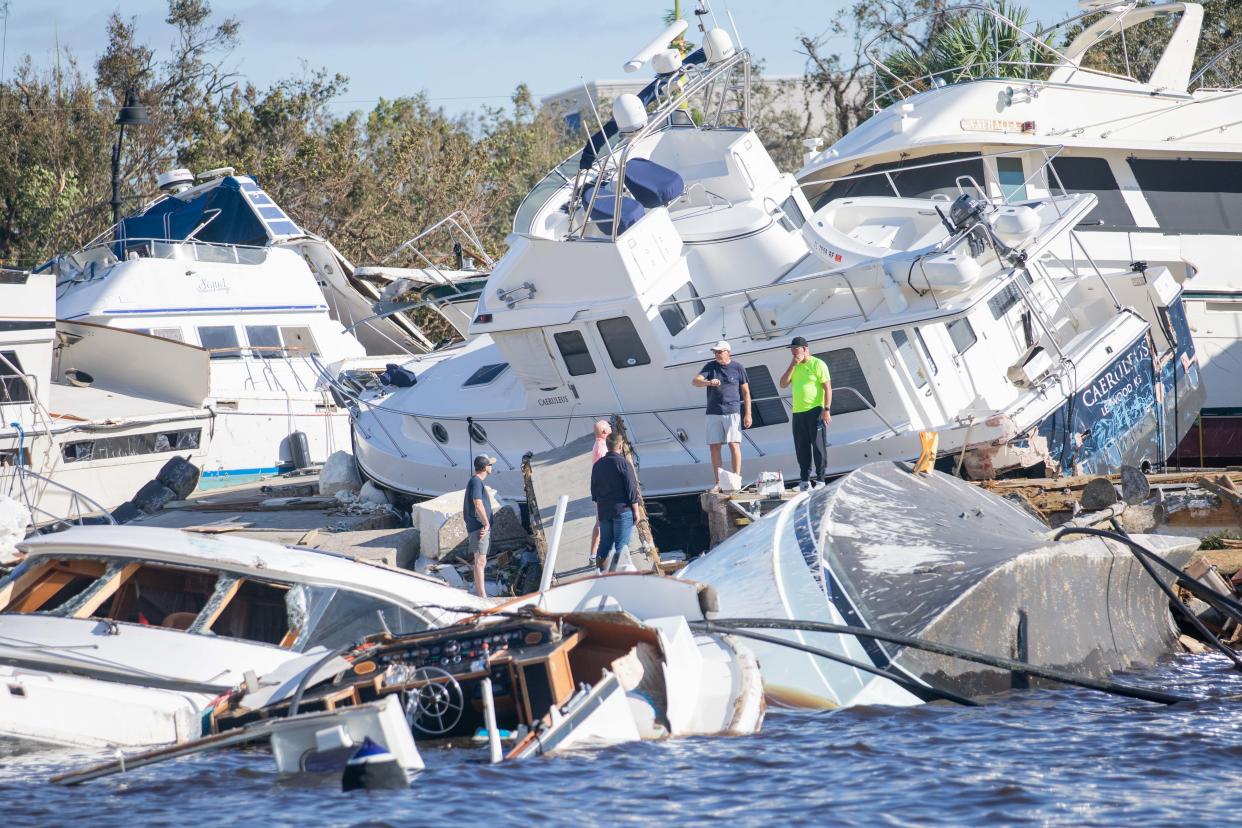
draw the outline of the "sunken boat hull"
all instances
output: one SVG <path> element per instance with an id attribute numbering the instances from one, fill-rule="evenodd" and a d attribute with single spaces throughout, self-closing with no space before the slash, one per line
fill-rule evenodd
<path id="1" fill-rule="evenodd" d="M 845 476 L 831 486 L 803 494 L 687 567 L 683 577 L 712 585 L 719 593 L 720 617 L 754 617 L 825 621 L 914 637 L 1092 677 L 1150 662 L 1171 651 L 1177 638 L 1165 596 L 1123 547 L 1096 538 L 1055 544 L 1045 526 L 1012 503 L 946 474 L 914 475 L 901 463 L 875 463 Z M 904 692 L 893 683 L 818 657 L 755 643 L 770 701 L 801 706 L 831 706 L 900 700 Z M 980 695 L 1022 685 L 1010 672 L 853 636 L 785 631 L 783 638 L 840 653 L 958 695 Z M 1176 564 L 1184 563 L 1198 544 L 1180 539 L 1145 536 L 1144 543 Z"/>

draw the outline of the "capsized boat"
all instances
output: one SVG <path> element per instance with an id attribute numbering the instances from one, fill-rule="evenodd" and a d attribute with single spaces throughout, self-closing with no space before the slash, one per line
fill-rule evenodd
<path id="1" fill-rule="evenodd" d="M 400 699 L 414 736 L 422 747 L 502 730 L 513 735 L 503 758 L 518 759 L 576 748 L 674 736 L 755 733 L 761 726 L 765 709 L 759 667 L 747 645 L 725 633 L 692 633 L 688 622 L 705 618 L 702 585 L 648 574 L 621 574 L 583 579 L 515 600 L 447 628 L 406 635 L 376 634 L 342 655 L 344 667 L 300 679 L 287 674 L 256 692 L 242 686 L 217 701 L 210 716 L 211 732 L 222 734 L 266 720 L 324 710 L 344 711 L 394 697 Z M 316 751 L 306 750 L 301 765 L 323 763 Z"/>
<path id="2" fill-rule="evenodd" d="M 55 314 L 55 278 L 50 274 L 0 269 L 0 494 L 23 502 L 37 526 L 115 508 L 130 498 L 174 456 L 200 465 L 212 446 L 215 423 L 211 410 L 203 405 L 209 394 L 208 352 L 196 346 L 82 322 L 57 321 Z"/>
<path id="3" fill-rule="evenodd" d="M 371 378 L 386 365 L 434 348 L 443 339 L 461 339 L 485 276 L 460 256 L 462 270 L 438 266 L 420 246 L 458 237 L 457 250 L 481 248 L 465 215 L 454 214 L 398 248 L 419 266 L 357 269 L 326 240 L 301 228 L 253 178 L 222 167 L 195 177 L 180 169 L 160 176 L 163 193 L 82 249 L 55 257 L 39 269 L 55 276 L 57 312 L 62 319 L 142 333 L 156 338 L 200 346 L 210 357 L 210 388 L 207 403 L 216 415 L 216 437 L 201 464 L 206 485 L 259 477 L 293 466 L 324 462 L 333 451 L 349 448 L 349 416 L 323 377 L 353 370 Z M 138 350 L 121 356 L 121 365 L 142 364 Z M 413 309 L 435 332 L 426 332 L 405 312 Z M 414 296 L 414 302 L 396 303 L 398 296 Z"/>
<path id="4" fill-rule="evenodd" d="M 1165 596 L 1123 547 L 1097 538 L 1054 544 L 1046 526 L 1012 502 L 944 473 L 916 475 L 903 463 L 876 462 L 855 471 L 828 486 L 800 494 L 684 568 L 678 576 L 712 586 L 719 594 L 719 616 L 820 621 L 891 632 L 1096 678 L 1173 652 L 1177 636 Z M 762 664 L 766 694 L 774 703 L 800 707 L 841 706 L 869 703 L 914 704 L 936 694 L 907 692 L 892 682 L 825 659 L 771 643 L 749 642 Z M 1009 672 L 863 638 L 826 633 L 762 630 L 786 640 L 824 649 L 964 697 L 1011 688 L 1015 679 Z M 1141 535 L 1144 545 L 1180 565 L 1198 548 L 1197 539 Z"/>
<path id="5" fill-rule="evenodd" d="M 462 463 L 481 449 L 499 458 L 490 481 L 504 495 L 523 497 L 521 457 L 560 447 L 589 432 L 594 420 L 619 415 L 639 460 L 644 493 L 657 497 L 699 492 L 713 484 L 701 390 L 690 385 L 721 338 L 747 371 L 754 423 L 742 432 L 742 475 L 780 469 L 789 480 L 799 471 L 789 436 L 791 399 L 777 388 L 796 335 L 830 368 L 834 388 L 826 474 L 842 474 L 877 459 L 914 459 L 921 453 L 920 431 L 937 431 L 940 458 L 981 479 L 1043 464 L 1049 474 L 1091 473 L 1125 464 L 1160 466 L 1192 423 L 1203 397 L 1180 288 L 1166 267 L 1095 268 L 1087 257 L 1060 253 L 1098 201 L 1091 193 L 994 197 L 965 177 L 947 199 L 850 197 L 813 210 L 792 176 L 781 174 L 748 122 L 744 94 L 750 75 L 749 55 L 714 28 L 702 48 L 659 73 L 641 96 L 621 96 L 602 132 L 530 193 L 519 210 L 509 249 L 491 273 L 466 344 L 407 361 L 417 383 L 356 394 L 355 455 L 368 478 L 410 495 L 437 495 L 461 485 Z M 685 116 L 690 107 L 711 115 L 700 122 Z"/>
<path id="6" fill-rule="evenodd" d="M 918 14 L 879 34 L 863 48 L 876 73 L 869 117 L 826 149 L 809 154 L 797 178 L 815 210 L 835 200 L 865 196 L 954 197 L 964 176 L 992 196 L 1018 202 L 1063 193 L 1093 193 L 1098 200 L 1073 233 L 1056 242 L 1055 251 L 1065 259 L 1086 251 L 1105 272 L 1124 269 L 1137 260 L 1168 269 L 1185 290 L 1184 305 L 1206 389 L 1202 439 L 1184 444 L 1185 458 L 1242 458 L 1242 388 L 1235 375 L 1242 348 L 1236 316 L 1242 293 L 1235 258 L 1242 221 L 1242 133 L 1238 126 L 1239 64 L 1242 59 L 1242 39 L 1223 25 L 1223 47 L 1213 55 L 1205 47 L 1205 8 L 1197 2 L 1082 2 L 1082 12 L 1047 28 L 1033 18 L 1023 25 L 1005 16 L 1004 8 L 970 4 Z M 917 78 L 895 73 L 891 58 L 897 54 L 918 66 L 922 56 L 908 54 L 909 33 L 925 25 L 980 33 L 980 49 L 963 51 L 960 65 L 924 63 L 927 73 Z"/>
<path id="7" fill-rule="evenodd" d="M 0 735 L 50 743 L 86 746 L 146 746 L 182 742 L 202 736 L 200 718 L 216 697 L 260 676 L 300 673 L 331 650 L 384 629 L 403 635 L 452 623 L 492 603 L 454 589 L 433 578 L 356 561 L 337 555 L 235 537 L 210 537 L 155 527 L 75 527 L 60 533 L 31 538 L 18 545 L 27 558 L 0 582 L 0 676 L 9 690 L 0 697 Z"/>

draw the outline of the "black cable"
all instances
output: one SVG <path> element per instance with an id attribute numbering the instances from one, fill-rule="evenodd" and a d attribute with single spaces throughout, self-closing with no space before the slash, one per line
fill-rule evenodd
<path id="1" fill-rule="evenodd" d="M 1211 633 L 1197 616 L 1176 595 L 1172 590 L 1153 569 L 1143 553 L 1159 558 L 1148 550 L 1142 548 L 1126 534 L 1114 520 L 1114 525 L 1118 528 L 1117 532 L 1086 527 L 1064 528 L 1054 536 L 1054 540 L 1058 540 L 1068 534 L 1084 534 L 1107 538 L 1120 542 L 1130 550 L 1132 554 L 1177 610 L 1199 632 L 1203 639 L 1227 656 L 1238 669 L 1242 670 L 1242 661 L 1235 652 L 1221 642 L 1218 637 Z"/>
<path id="2" fill-rule="evenodd" d="M 1142 700 L 1170 704 L 1191 700 L 1189 698 L 1119 683 L 1076 676 L 1056 670 L 914 637 L 865 628 L 819 622 L 764 618 L 732 618 L 728 619 L 715 619 L 710 623 L 726 629 L 741 627 L 802 630 L 871 638 L 1015 672 L 1052 680 L 1061 683 Z"/>
<path id="3" fill-rule="evenodd" d="M 924 684 L 901 674 L 891 672 L 839 654 L 809 645 L 773 636 L 727 627 L 717 628 L 711 620 L 703 622 L 691 622 L 688 626 L 708 632 L 718 632 L 784 646 L 841 663 L 854 668 L 892 681 L 920 698 L 928 694 L 965 706 L 978 706 L 978 703 L 928 684 Z"/>
<path id="4" fill-rule="evenodd" d="M 1114 519 L 1114 523 L 1123 539 L 1137 553 L 1171 572 L 1175 577 L 1179 584 L 1206 602 L 1211 603 L 1224 614 L 1242 625 L 1242 603 L 1232 597 L 1217 591 L 1207 584 L 1191 576 L 1131 539 L 1127 532 L 1121 529 Z"/>

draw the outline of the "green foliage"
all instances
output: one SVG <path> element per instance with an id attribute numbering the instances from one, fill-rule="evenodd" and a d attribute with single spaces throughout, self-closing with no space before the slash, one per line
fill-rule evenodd
<path id="1" fill-rule="evenodd" d="M 1162 15 L 1127 29 L 1123 37 L 1115 34 L 1100 41 L 1086 52 L 1082 62 L 1085 67 L 1125 75 L 1144 81 L 1151 75 L 1180 17 L 1172 15 Z M 1242 34 L 1242 4 L 1234 0 L 1203 0 L 1204 19 L 1194 65 L 1196 69 Z M 1203 79 L 1204 85 L 1229 88 L 1242 86 L 1242 53 L 1236 52 L 1210 71 Z M 1067 45 L 1086 28 L 1100 19 L 1101 14 L 1088 17 L 1066 30 L 1063 45 Z"/>
<path id="2" fill-rule="evenodd" d="M 1226 548 L 1225 540 L 1238 540 L 1242 539 L 1242 535 L 1235 531 L 1231 530 L 1224 530 L 1201 537 L 1199 551 L 1212 551 L 1224 549 Z"/>
<path id="3" fill-rule="evenodd" d="M 879 72 L 879 81 L 891 90 L 900 86 L 906 95 L 927 87 L 930 76 L 948 83 L 987 77 L 1024 78 L 1042 75 L 1042 68 L 1030 64 L 1048 64 L 1052 54 L 1039 42 L 1023 37 L 1019 31 L 1029 23 L 1029 11 L 1010 0 L 995 0 L 995 11 L 1016 25 L 1011 26 L 991 15 L 976 11 L 958 13 L 949 8 L 928 21 L 929 36 L 923 48 L 899 47 L 884 58 L 885 72 Z"/>
<path id="4" fill-rule="evenodd" d="M 169 0 L 165 22 L 174 29 L 173 51 L 162 57 L 136 39 L 134 22 L 113 14 L 107 21 L 108 44 L 88 78 L 69 54 L 60 55 L 57 69 L 38 71 L 28 58 L 0 89 L 0 261 L 29 267 L 92 239 L 108 228 L 112 146 L 116 136 L 115 113 L 131 88 L 150 109 L 153 125 L 126 130 L 121 169 L 126 211 L 154 195 L 155 173 L 178 165 L 197 171 L 224 166 L 255 176 L 302 227 L 325 236 L 355 262 L 376 261 L 433 222 L 458 209 L 466 209 L 489 253 L 499 253 L 518 203 L 536 181 L 573 151 L 578 138 L 566 135 L 562 122 L 539 110 L 528 88 L 517 87 L 511 108 L 488 109 L 477 115 L 450 117 L 421 94 L 379 102 L 368 112 L 335 113 L 333 105 L 347 89 L 347 78 L 321 69 L 259 89 L 225 70 L 223 60 L 238 42 L 240 27 L 236 20 L 215 21 L 208 0 Z"/>

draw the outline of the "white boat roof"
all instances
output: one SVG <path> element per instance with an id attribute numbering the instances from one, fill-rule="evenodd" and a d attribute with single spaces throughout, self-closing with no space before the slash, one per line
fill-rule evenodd
<path id="1" fill-rule="evenodd" d="M 63 555 L 127 558 L 207 568 L 260 579 L 332 587 L 341 587 L 411 606 L 434 605 L 475 610 L 490 608 L 493 603 L 433 578 L 405 570 L 397 570 L 331 553 L 291 547 L 254 539 L 203 535 L 164 528 L 132 526 L 82 526 L 53 534 L 34 537 L 17 544 L 30 558 Z"/>

